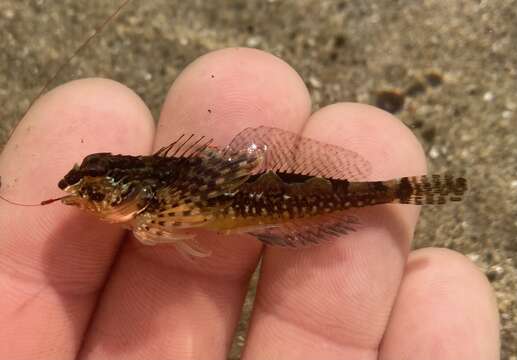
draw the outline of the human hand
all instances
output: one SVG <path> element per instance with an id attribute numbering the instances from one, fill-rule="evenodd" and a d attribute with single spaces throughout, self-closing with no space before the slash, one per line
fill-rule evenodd
<path id="1" fill-rule="evenodd" d="M 491 288 L 481 273 L 462 255 L 443 249 L 408 250 L 420 209 L 414 206 L 386 205 L 355 210 L 363 225 L 358 231 L 332 243 L 304 249 L 263 248 L 259 242 L 249 237 L 202 234 L 201 244 L 214 253 L 210 257 L 187 261 L 170 246 L 147 247 L 129 238 L 120 227 L 103 223 L 79 210 L 58 204 L 33 208 L 17 207 L 1 202 L 0 215 L 0 359 L 225 359 L 232 340 L 249 279 L 262 253 L 263 261 L 255 305 L 243 359 L 498 359 L 498 316 Z M 146 154 L 184 133 L 207 134 L 223 145 L 240 130 L 265 124 L 297 132 L 305 126 L 303 135 L 350 148 L 369 160 L 372 166 L 371 180 L 426 173 L 424 154 L 412 133 L 390 114 L 362 104 L 335 104 L 311 114 L 310 96 L 301 79 L 287 64 L 269 54 L 249 49 L 227 49 L 208 54 L 192 63 L 175 82 L 166 99 L 157 129 L 146 106 L 132 91 L 113 81 L 98 79 L 74 81 L 43 95 L 19 125 L 0 158 L 0 172 L 4 181 L 2 192 L 8 198 L 27 203 L 58 195 L 56 184 L 75 162 L 92 152 Z"/>

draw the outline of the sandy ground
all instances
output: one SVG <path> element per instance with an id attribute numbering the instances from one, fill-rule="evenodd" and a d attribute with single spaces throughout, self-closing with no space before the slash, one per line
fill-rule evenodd
<path id="1" fill-rule="evenodd" d="M 379 105 L 392 111 L 410 127 L 421 140 L 428 154 L 430 170 L 434 172 L 449 170 L 467 175 L 471 190 L 462 206 L 425 209 L 418 227 L 415 246 L 445 246 L 465 254 L 485 272 L 496 292 L 501 315 L 503 359 L 517 359 L 517 255 L 517 131 L 517 0 L 478 1 L 460 0 L 397 1 L 244 1 L 181 1 L 157 0 L 145 4 L 135 1 L 128 6 L 117 20 L 60 74 L 52 86 L 78 77 L 101 76 L 117 80 L 134 89 L 148 103 L 156 118 L 168 87 L 189 62 L 208 51 L 229 46 L 249 46 L 267 50 L 283 58 L 301 74 L 311 92 L 315 108 L 337 101 L 356 101 Z M 68 0 L 56 2 L 2 0 L 0 7 L 0 144 L 4 142 L 32 98 L 63 61 L 116 7 L 119 1 L 92 0 L 87 2 Z M 231 358 L 237 358 L 245 335 L 245 324 L 243 320 L 233 346 Z M 252 301 L 251 294 L 244 309 L 244 319 L 248 315 Z"/>

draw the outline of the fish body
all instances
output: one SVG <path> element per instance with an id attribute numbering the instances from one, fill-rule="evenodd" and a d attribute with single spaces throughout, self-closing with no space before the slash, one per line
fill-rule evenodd
<path id="1" fill-rule="evenodd" d="M 247 233 L 270 245 L 299 246 L 312 244 L 353 231 L 358 220 L 347 213 L 347 209 L 393 203 L 424 205 L 439 204 L 460 200 L 466 189 L 466 179 L 442 175 L 405 177 L 383 181 L 355 181 L 369 172 L 369 164 L 357 154 L 341 148 L 298 136 L 280 129 L 261 127 L 242 131 L 227 147 L 220 149 L 212 147 L 203 137 L 192 136 L 184 141 L 180 139 L 150 156 L 113 155 L 108 153 L 93 154 L 86 157 L 80 166 L 76 165 L 57 185 L 70 194 L 62 200 L 65 204 L 79 206 L 106 221 L 121 223 L 132 230 L 137 238 L 145 244 L 168 243 L 184 243 L 193 238 L 191 229 L 202 228 L 225 233 Z"/>

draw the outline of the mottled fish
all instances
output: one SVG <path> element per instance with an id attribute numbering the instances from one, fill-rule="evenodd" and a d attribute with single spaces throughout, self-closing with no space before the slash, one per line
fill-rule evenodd
<path id="1" fill-rule="evenodd" d="M 105 221 L 125 224 L 143 244 L 172 243 L 191 255 L 203 255 L 188 242 L 196 236 L 189 230 L 200 228 L 226 233 L 249 233 L 266 244 L 296 247 L 313 244 L 342 235 L 354 230 L 357 219 L 347 213 L 346 209 L 392 203 L 424 205 L 460 201 L 467 187 L 465 179 L 448 175 L 414 176 L 382 181 L 363 181 L 370 171 L 370 164 L 357 153 L 334 145 L 327 144 L 280 129 L 262 126 L 243 130 L 225 148 L 216 148 L 203 136 L 184 136 L 150 156 L 113 155 L 109 153 L 97 153 L 88 156 L 59 182 L 58 186 L 69 194 L 62 199 L 63 203 L 77 206 L 90 212 Z"/>

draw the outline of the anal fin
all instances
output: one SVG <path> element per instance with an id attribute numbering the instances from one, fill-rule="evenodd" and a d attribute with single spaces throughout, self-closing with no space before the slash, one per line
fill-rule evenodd
<path id="1" fill-rule="evenodd" d="M 339 214 L 325 215 L 309 218 L 296 220 L 258 230 L 247 232 L 252 235 L 267 245 L 289 247 L 296 248 L 317 245 L 322 243 L 348 234 L 355 231 L 359 223 L 357 218 L 348 214 L 338 213 Z"/>

